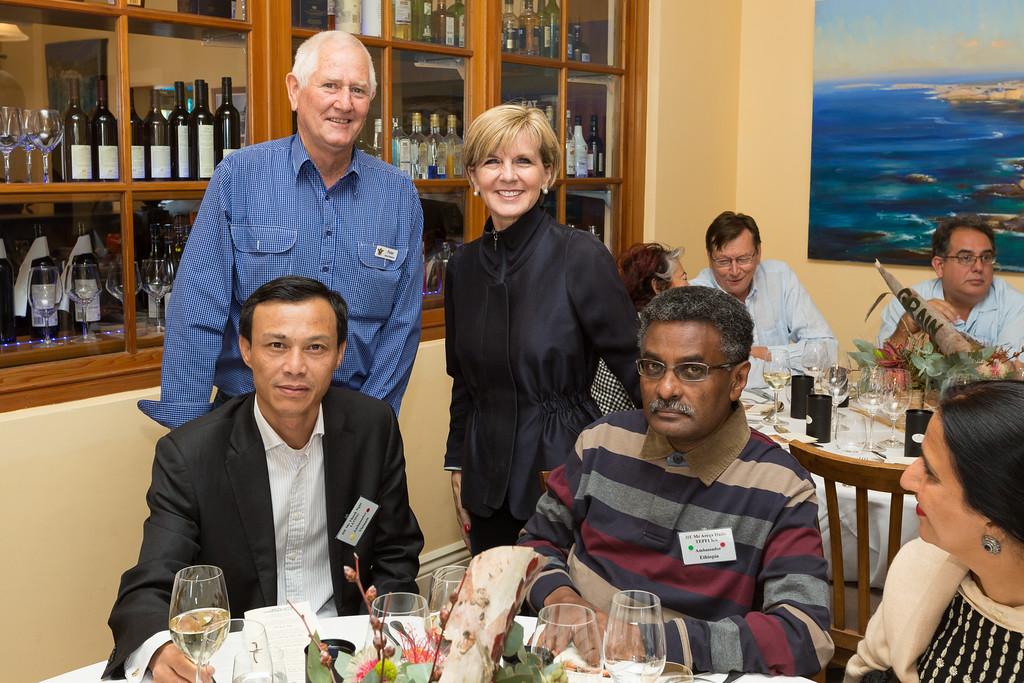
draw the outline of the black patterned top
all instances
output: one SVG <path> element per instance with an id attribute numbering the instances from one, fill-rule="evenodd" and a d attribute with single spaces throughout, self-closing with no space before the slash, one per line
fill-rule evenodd
<path id="1" fill-rule="evenodd" d="M 598 366 L 590 389 L 591 395 L 597 404 L 603 416 L 613 412 L 634 410 L 636 408 L 629 394 L 605 363 L 603 359 L 599 359 Z"/>
<path id="2" fill-rule="evenodd" d="M 918 660 L 919 675 L 921 683 L 985 683 L 992 682 L 1007 683 L 1024 682 L 1024 634 L 1001 625 L 976 608 L 961 592 L 957 592 L 939 624 L 931 643 Z"/>

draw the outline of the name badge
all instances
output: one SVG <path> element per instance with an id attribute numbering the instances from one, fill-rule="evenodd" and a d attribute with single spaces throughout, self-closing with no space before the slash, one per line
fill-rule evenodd
<path id="1" fill-rule="evenodd" d="M 729 528 L 679 532 L 683 562 L 687 565 L 703 564 L 707 563 L 735 561 L 737 556 L 732 532 Z"/>
<path id="2" fill-rule="evenodd" d="M 361 496 L 348 515 L 345 522 L 336 536 L 337 539 L 349 545 L 356 546 L 370 523 L 379 507 L 379 505 Z"/>
<path id="3" fill-rule="evenodd" d="M 396 260 L 399 252 L 396 249 L 387 247 L 382 245 L 377 245 L 375 249 L 375 256 L 392 262 Z"/>

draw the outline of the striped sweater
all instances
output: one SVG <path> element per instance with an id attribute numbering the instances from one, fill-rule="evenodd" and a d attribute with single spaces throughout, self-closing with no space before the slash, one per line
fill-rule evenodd
<path id="1" fill-rule="evenodd" d="M 738 407 L 716 432 L 686 455 L 674 451 L 665 438 L 649 429 L 643 411 L 613 413 L 583 430 L 576 443 L 576 455 L 550 474 L 547 492 L 518 540 L 552 559 L 530 588 L 528 601 L 537 610 L 554 589 L 568 585 L 603 612 L 617 589 L 643 589 L 659 595 L 665 613 L 668 660 L 684 663 L 699 671 L 736 671 L 788 675 L 815 674 L 831 657 L 826 564 L 822 554 L 814 486 L 807 472 L 786 452 L 747 425 L 742 407 Z M 731 528 L 738 556 L 735 561 L 687 565 L 683 563 L 679 532 Z"/>

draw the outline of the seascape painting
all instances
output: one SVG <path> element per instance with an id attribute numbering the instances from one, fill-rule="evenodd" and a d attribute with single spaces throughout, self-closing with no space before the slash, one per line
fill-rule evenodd
<path id="1" fill-rule="evenodd" d="M 1003 270 L 1024 271 L 1024 1 L 1005 0 L 817 0 L 816 9 L 812 155 L 808 257 L 818 259 L 928 265 L 931 237 L 937 220 L 958 213 L 982 213 L 996 229 L 998 262 Z"/>

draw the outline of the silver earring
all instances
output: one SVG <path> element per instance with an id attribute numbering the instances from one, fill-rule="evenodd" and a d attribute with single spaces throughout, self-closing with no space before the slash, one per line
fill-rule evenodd
<path id="1" fill-rule="evenodd" d="M 982 536 L 981 544 L 984 550 L 992 555 L 998 555 L 1001 551 L 1001 544 L 998 539 L 990 535 L 986 534 Z"/>
<path id="2" fill-rule="evenodd" d="M 543 187 L 542 189 L 542 193 L 545 195 L 546 195 L 550 192 L 549 191 L 547 187 Z"/>

